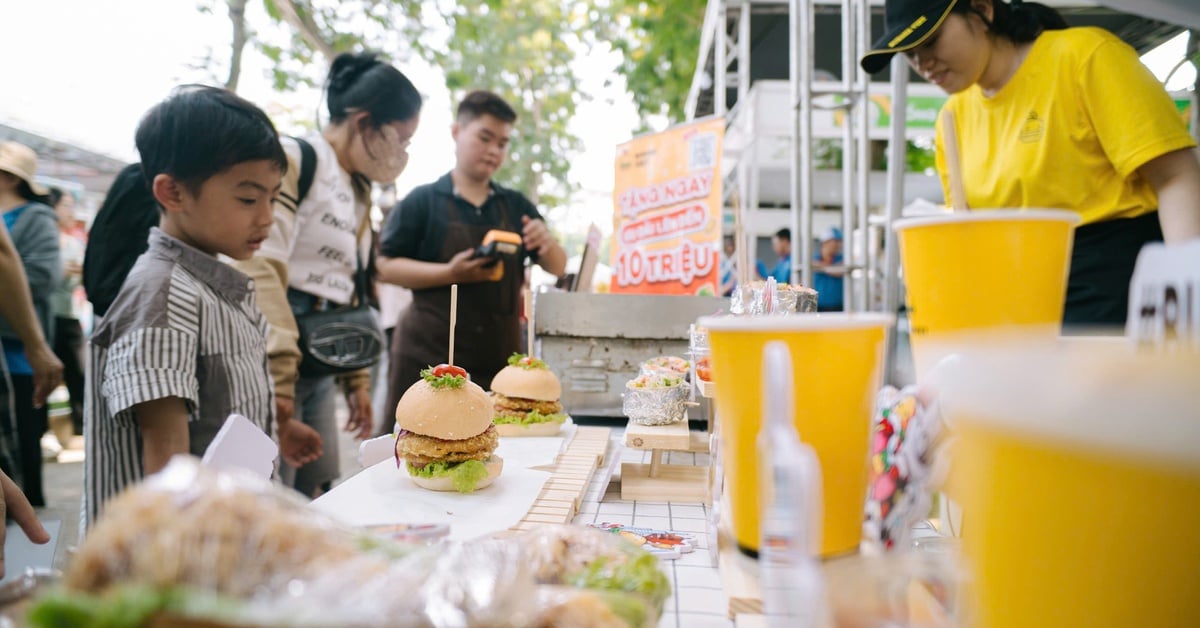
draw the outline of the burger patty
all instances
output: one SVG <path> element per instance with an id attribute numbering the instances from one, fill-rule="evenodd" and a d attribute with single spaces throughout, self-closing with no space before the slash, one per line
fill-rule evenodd
<path id="1" fill-rule="evenodd" d="M 483 433 L 466 439 L 456 440 L 445 440 L 409 432 L 404 433 L 397 439 L 397 455 L 418 468 L 435 461 L 458 462 L 487 459 L 498 446 L 498 436 L 494 427 L 490 426 Z"/>
<path id="2" fill-rule="evenodd" d="M 514 397 L 508 397 L 493 391 L 493 403 L 498 414 L 509 415 L 516 413 L 527 413 L 534 410 L 545 415 L 561 413 L 564 408 L 559 401 L 549 401 L 537 400 Z"/>

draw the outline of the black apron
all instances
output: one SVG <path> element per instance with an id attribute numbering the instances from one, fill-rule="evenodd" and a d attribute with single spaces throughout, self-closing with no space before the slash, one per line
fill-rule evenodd
<path id="1" fill-rule="evenodd" d="M 500 280 L 459 285 L 455 341 L 455 364 L 466 369 L 474 382 L 487 390 L 495 374 L 506 365 L 510 354 L 520 351 L 520 303 L 524 276 L 523 259 L 519 256 L 503 257 L 504 273 Z M 450 313 L 450 286 L 413 291 L 413 300 L 400 318 L 392 341 L 389 377 L 388 408 L 394 408 L 405 391 L 420 378 L 420 371 L 427 367 L 447 362 Z M 435 262 L 446 263 L 456 254 L 481 244 L 486 233 L 498 226 L 467 224 L 459 221 L 455 198 L 448 202 L 449 221 L 440 256 Z M 506 203 L 499 197 L 496 204 L 501 215 L 499 228 L 520 233 L 520 221 L 512 216 Z"/>
<path id="2" fill-rule="evenodd" d="M 1063 334 L 1092 333 L 1098 328 L 1110 328 L 1113 333 L 1122 332 L 1126 321 L 1131 280 L 1138 254 L 1146 243 L 1163 241 L 1158 211 L 1133 218 L 1108 220 L 1081 226 L 1075 230 L 1063 323 Z"/>

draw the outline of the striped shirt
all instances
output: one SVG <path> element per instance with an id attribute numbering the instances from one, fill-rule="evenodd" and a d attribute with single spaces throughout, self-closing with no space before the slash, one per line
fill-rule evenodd
<path id="1" fill-rule="evenodd" d="M 274 402 L 266 352 L 267 323 L 256 304 L 252 281 L 238 270 L 154 228 L 149 237 L 149 250 L 138 259 L 118 295 L 90 340 L 90 374 L 86 383 L 85 424 L 85 526 L 99 515 L 104 502 L 143 478 L 142 442 L 133 407 L 137 404 L 174 396 L 188 403 L 190 452 L 201 457 L 230 413 L 241 413 L 273 436 Z"/>

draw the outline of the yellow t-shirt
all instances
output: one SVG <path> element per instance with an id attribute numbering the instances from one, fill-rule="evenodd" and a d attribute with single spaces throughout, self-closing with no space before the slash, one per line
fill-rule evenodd
<path id="1" fill-rule="evenodd" d="M 1151 186 L 1135 171 L 1152 159 L 1172 151 L 1195 146 L 1179 112 L 1157 79 L 1140 61 L 1135 51 L 1109 32 L 1099 28 L 1079 27 L 1041 33 L 1011 81 L 989 99 L 977 85 L 950 97 L 946 105 L 955 115 L 967 202 L 971 208 L 1056 208 L 1073 210 L 1081 214 L 1082 224 L 1141 215 L 1157 209 L 1157 198 Z M 943 138 L 940 117 L 937 129 L 937 163 L 949 205 L 950 195 L 942 147 Z"/>

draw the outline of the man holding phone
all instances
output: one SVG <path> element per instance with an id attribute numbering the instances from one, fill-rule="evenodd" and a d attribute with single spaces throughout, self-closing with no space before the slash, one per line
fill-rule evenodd
<path id="1" fill-rule="evenodd" d="M 512 353 L 520 351 L 520 310 L 526 258 L 558 277 L 565 271 L 566 253 L 548 229 L 536 207 L 522 193 L 496 184 L 492 179 L 506 157 L 516 113 L 502 98 L 488 91 L 472 91 L 460 102 L 451 132 L 456 144 L 456 168 L 435 182 L 416 188 L 391 211 L 382 229 L 378 265 L 379 279 L 413 290 L 413 301 L 401 316 L 392 340 L 388 407 L 394 407 L 400 396 L 418 379 L 420 369 L 446 361 L 449 340 L 450 284 L 460 284 L 455 343 L 455 362 L 471 373 L 473 381 L 486 389 Z M 506 254 L 519 241 L 516 253 Z"/>

